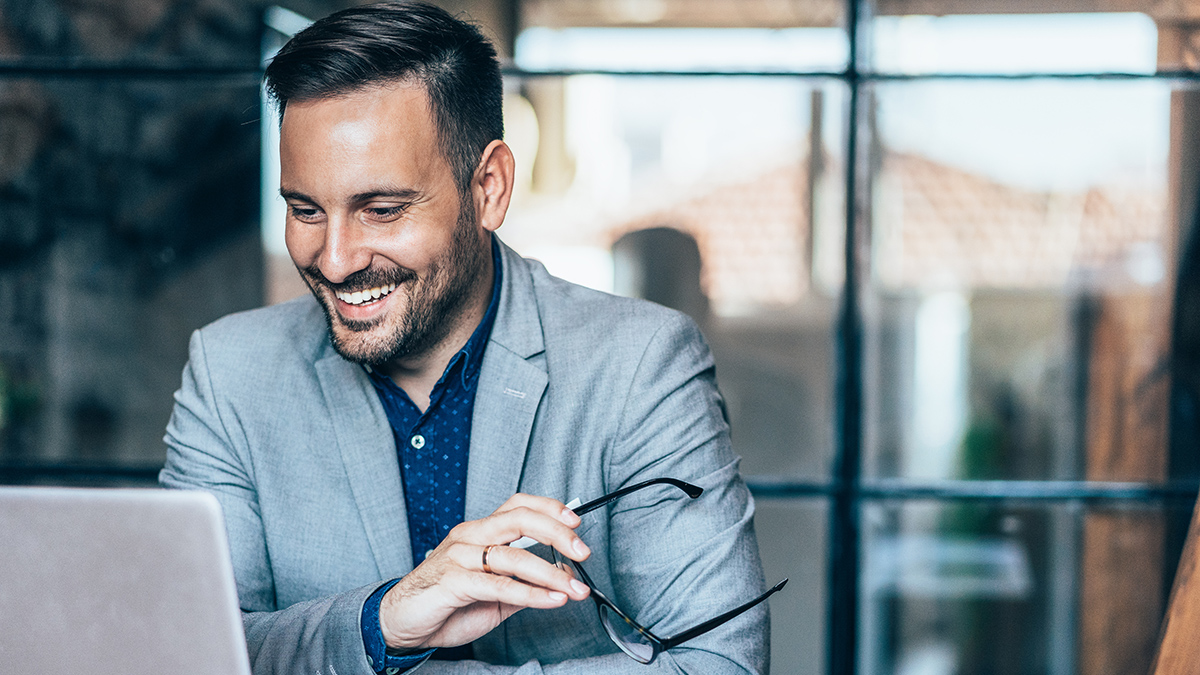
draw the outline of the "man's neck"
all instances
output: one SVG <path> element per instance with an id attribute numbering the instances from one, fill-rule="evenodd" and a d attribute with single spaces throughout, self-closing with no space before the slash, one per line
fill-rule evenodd
<path id="1" fill-rule="evenodd" d="M 445 337 L 432 347 L 420 354 L 394 360 L 380 367 L 380 371 L 392 379 L 395 384 L 403 390 L 423 414 L 428 408 L 434 388 L 452 359 L 467 343 L 487 312 L 492 294 L 494 272 L 490 253 L 487 259 L 487 275 L 472 291 L 469 301 L 465 304 Z"/>

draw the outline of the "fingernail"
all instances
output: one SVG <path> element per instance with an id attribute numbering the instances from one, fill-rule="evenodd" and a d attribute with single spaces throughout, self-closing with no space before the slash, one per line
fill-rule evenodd
<path id="1" fill-rule="evenodd" d="M 576 539 L 573 543 L 573 549 L 579 557 L 584 557 L 590 554 L 590 549 L 583 543 L 581 539 Z"/>
<path id="2" fill-rule="evenodd" d="M 552 600 L 557 601 L 562 601 L 567 598 L 566 594 L 558 591 L 550 591 L 549 596 Z"/>
<path id="3" fill-rule="evenodd" d="M 570 509 L 564 508 L 560 515 L 560 520 L 565 524 L 572 527 L 580 521 L 580 517 L 575 512 Z"/>
<path id="4" fill-rule="evenodd" d="M 588 587 L 580 581 L 572 579 L 570 582 L 572 589 L 578 594 L 583 594 L 588 591 Z"/>

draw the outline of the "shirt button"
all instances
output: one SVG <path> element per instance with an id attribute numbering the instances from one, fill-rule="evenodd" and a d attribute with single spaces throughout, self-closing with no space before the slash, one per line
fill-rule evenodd
<path id="1" fill-rule="evenodd" d="M 423 436 L 419 434 L 415 434 L 410 440 L 410 443 L 413 448 L 419 450 L 423 448 L 425 444 L 425 440 Z"/>
<path id="2" fill-rule="evenodd" d="M 386 670 L 386 675 L 395 675 L 399 672 L 399 668 L 397 667 L 388 667 Z"/>

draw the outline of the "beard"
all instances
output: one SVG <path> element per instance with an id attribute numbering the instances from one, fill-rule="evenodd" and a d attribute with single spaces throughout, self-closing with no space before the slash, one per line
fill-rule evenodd
<path id="1" fill-rule="evenodd" d="M 413 270 L 401 267 L 380 268 L 370 267 L 351 274 L 341 283 L 330 283 L 315 265 L 298 270 L 323 309 L 333 347 L 344 359 L 376 368 L 395 360 L 424 353 L 440 343 L 447 336 L 470 299 L 490 252 L 485 254 L 475 235 L 477 222 L 472 203 L 462 204 L 450 246 L 432 262 L 426 275 L 420 278 Z M 377 318 L 365 321 L 346 319 L 337 312 L 335 292 L 360 290 L 386 286 L 396 283 L 393 294 L 407 291 L 407 296 L 390 300 L 395 306 Z"/>

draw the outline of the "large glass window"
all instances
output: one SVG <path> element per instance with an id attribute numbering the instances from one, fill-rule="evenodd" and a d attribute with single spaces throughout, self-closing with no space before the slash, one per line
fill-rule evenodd
<path id="1" fill-rule="evenodd" d="M 1171 135 L 1183 81 L 1157 77 L 1157 24 L 1145 14 L 899 16 L 881 12 L 857 26 L 756 36 L 757 52 L 721 61 L 724 45 L 744 44 L 745 29 L 697 31 L 706 47 L 690 61 L 689 29 L 532 27 L 521 35 L 511 80 L 510 141 L 535 159 L 503 234 L 521 252 L 542 259 L 553 272 L 602 289 L 654 299 L 696 316 L 712 346 L 743 469 L 760 500 L 758 529 L 769 573 L 813 580 L 772 601 L 775 671 L 791 673 L 1141 673 L 1148 668 L 1196 477 L 1173 460 L 1166 441 L 1170 329 L 1179 224 Z M 769 62 L 771 50 L 793 39 L 810 42 L 782 62 Z M 1119 620 L 1121 608 L 1137 614 L 1140 629 Z M 832 47 L 813 59 L 817 43 Z"/>
<path id="2" fill-rule="evenodd" d="M 518 188 L 501 238 L 577 283 L 672 305 L 696 318 L 713 350 L 743 472 L 759 500 L 756 525 L 768 577 L 793 580 L 771 600 L 774 673 L 949 675 L 953 673 L 1146 673 L 1197 487 L 1196 400 L 1180 394 L 1180 355 L 1198 351 L 1173 311 L 1196 292 L 1193 225 L 1200 186 L 1200 103 L 1188 16 L 1100 11 L 1113 3 L 1071 2 L 1074 14 L 1009 14 L 1011 3 L 953 0 L 646 2 L 521 1 L 513 3 L 506 66 L 506 138 L 518 159 Z M 267 13 L 266 41 L 240 23 L 213 14 L 143 19 L 45 5 L 1 16 L 0 76 L 0 482 L 152 484 L 189 331 L 222 314 L 306 293 L 282 245 L 271 111 L 260 106 L 260 53 L 306 20 L 278 7 Z M 223 58 L 203 53 L 204 29 L 217 36 Z M 315 0 L 303 6 L 312 15 L 334 10 Z M 261 150 L 264 193 L 254 194 Z"/>

